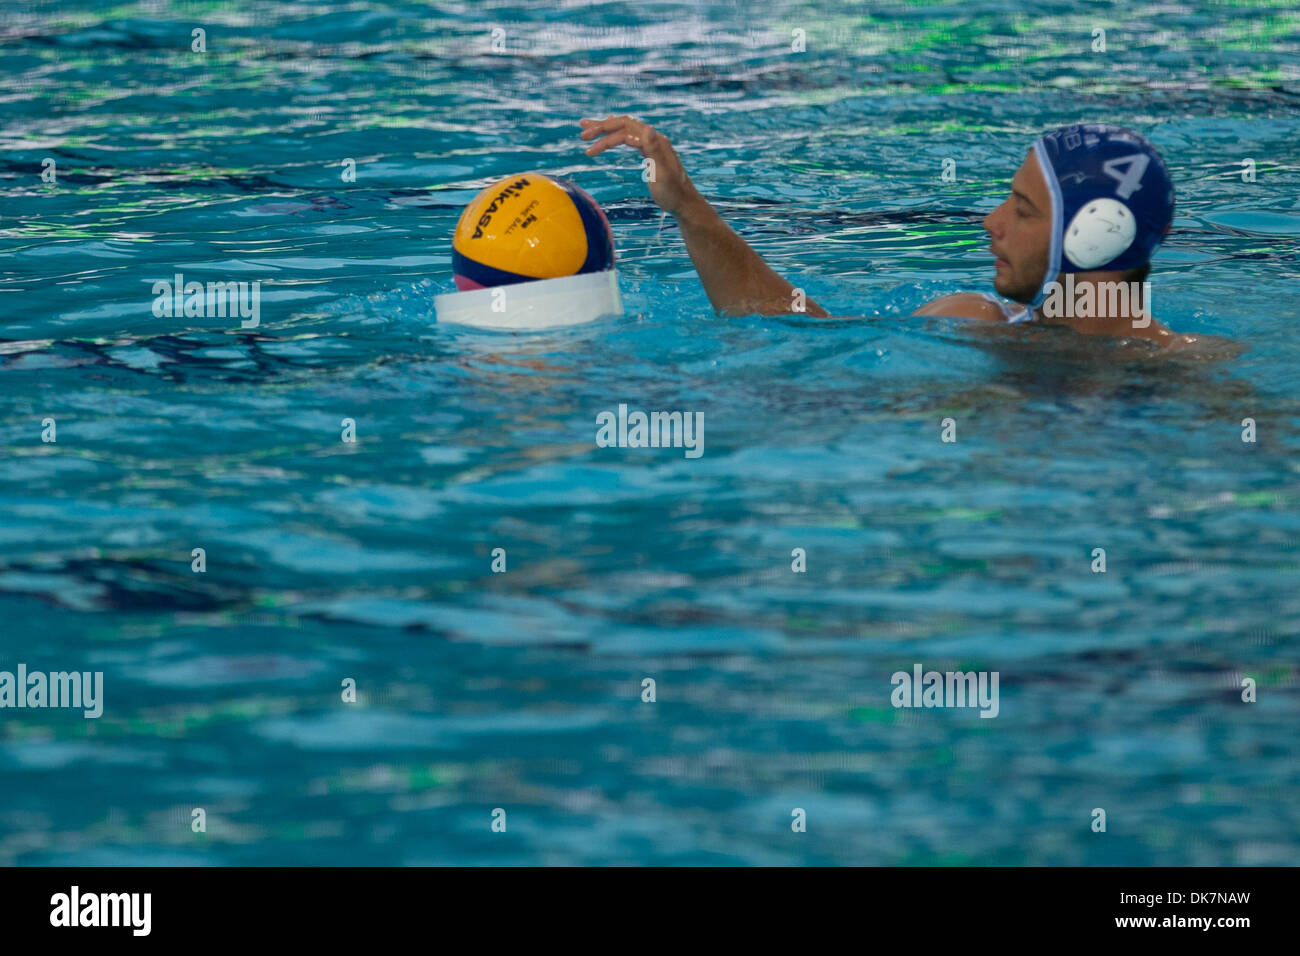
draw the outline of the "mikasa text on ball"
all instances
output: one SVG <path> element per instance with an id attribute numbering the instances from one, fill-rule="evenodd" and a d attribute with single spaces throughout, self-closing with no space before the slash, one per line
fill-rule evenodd
<path id="1" fill-rule="evenodd" d="M 453 235 L 453 269 L 456 286 L 463 291 L 603 271 L 614 266 L 614 245 L 608 222 L 596 201 L 584 191 L 566 179 L 530 172 L 502 179 L 481 191 L 462 213 Z"/>

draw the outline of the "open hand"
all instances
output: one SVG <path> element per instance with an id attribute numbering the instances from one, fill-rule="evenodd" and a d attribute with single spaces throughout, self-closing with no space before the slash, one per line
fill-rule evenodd
<path id="1" fill-rule="evenodd" d="M 585 140 L 598 139 L 586 149 L 587 156 L 595 156 L 614 147 L 625 145 L 639 150 L 644 158 L 650 160 L 648 185 L 652 198 L 666 212 L 676 214 L 685 203 L 698 195 L 671 143 L 652 127 L 629 116 L 610 116 L 603 120 L 583 119 L 579 122 L 582 127 L 581 138 Z"/>

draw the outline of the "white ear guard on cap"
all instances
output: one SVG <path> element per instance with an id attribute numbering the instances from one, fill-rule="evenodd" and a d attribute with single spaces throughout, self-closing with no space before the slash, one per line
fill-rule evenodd
<path id="1" fill-rule="evenodd" d="M 1113 199 L 1099 198 L 1088 203 L 1079 210 L 1066 228 L 1063 243 L 1063 250 L 1070 260 L 1085 270 L 1094 269 L 1114 260 L 1131 246 L 1136 236 L 1137 229 L 1134 217 L 1123 204 Z"/>
<path id="2" fill-rule="evenodd" d="M 606 316 L 622 317 L 623 308 L 615 269 L 445 294 L 434 296 L 438 324 L 454 324 L 492 330 L 530 331 L 585 324 Z"/>

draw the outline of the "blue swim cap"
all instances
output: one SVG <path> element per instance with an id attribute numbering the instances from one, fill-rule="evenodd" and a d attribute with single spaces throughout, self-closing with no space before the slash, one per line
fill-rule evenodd
<path id="1" fill-rule="evenodd" d="M 1169 229 L 1174 211 L 1174 189 L 1168 172 L 1157 150 L 1142 136 L 1124 128 L 1106 124 L 1074 124 L 1044 134 L 1033 147 L 1052 197 L 1052 241 L 1043 284 L 1030 309 L 1042 304 L 1059 274 L 1098 270 L 1128 270 L 1147 263 Z"/>

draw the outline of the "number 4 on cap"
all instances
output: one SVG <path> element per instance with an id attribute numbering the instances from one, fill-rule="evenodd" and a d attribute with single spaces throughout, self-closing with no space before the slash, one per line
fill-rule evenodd
<path id="1" fill-rule="evenodd" d="M 1150 160 L 1149 156 L 1144 153 L 1137 153 L 1109 160 L 1104 163 L 1102 168 L 1104 173 L 1117 180 L 1119 184 L 1116 189 L 1116 195 L 1126 200 L 1137 190 L 1141 188 L 1141 181 Z M 1127 170 L 1120 172 L 1121 168 L 1126 166 Z"/>

